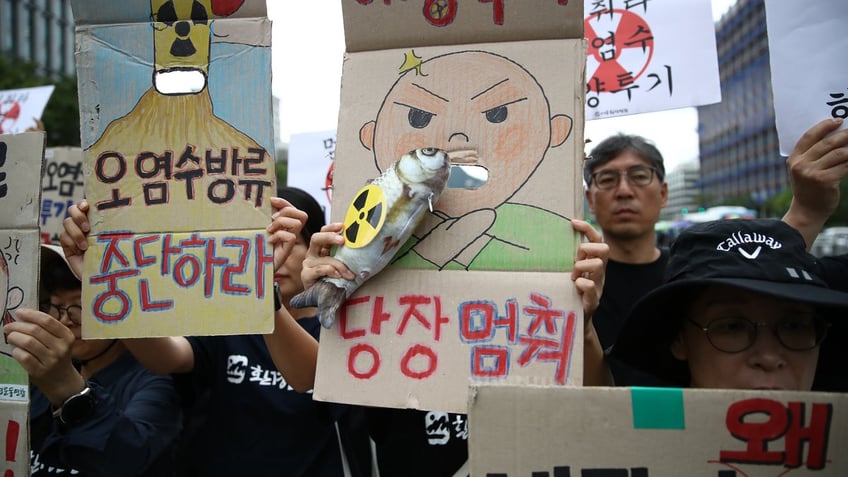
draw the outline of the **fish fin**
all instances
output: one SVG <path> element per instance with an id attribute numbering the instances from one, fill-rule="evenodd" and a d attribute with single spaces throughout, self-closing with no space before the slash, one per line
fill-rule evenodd
<path id="1" fill-rule="evenodd" d="M 326 280 L 319 280 L 308 289 L 292 298 L 289 305 L 296 308 L 318 307 L 317 316 L 323 327 L 328 329 L 331 328 L 337 317 L 339 311 L 346 298 L 346 291 L 344 287 L 340 287 Z"/>

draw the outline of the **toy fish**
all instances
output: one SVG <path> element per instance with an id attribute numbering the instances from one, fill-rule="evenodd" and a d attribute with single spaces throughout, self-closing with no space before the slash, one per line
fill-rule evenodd
<path id="1" fill-rule="evenodd" d="M 318 306 L 318 319 L 325 328 L 330 328 L 336 319 L 340 307 L 355 290 L 385 267 L 409 238 L 428 210 L 432 211 L 432 207 L 446 185 L 450 171 L 450 164 L 446 152 L 433 148 L 425 148 L 412 151 L 404 155 L 372 182 L 359 191 L 351 203 L 346 213 L 343 232 L 346 243 L 335 250 L 334 257 L 344 263 L 357 277 L 353 280 L 323 277 L 308 289 L 292 298 L 291 306 L 297 308 Z"/>

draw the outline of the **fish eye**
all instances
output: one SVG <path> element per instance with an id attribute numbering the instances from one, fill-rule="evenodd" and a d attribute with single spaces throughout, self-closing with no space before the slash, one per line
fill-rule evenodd
<path id="1" fill-rule="evenodd" d="M 428 147 L 420 149 L 421 153 L 427 156 L 434 156 L 437 154 L 438 150 L 435 148 L 429 147 Z"/>

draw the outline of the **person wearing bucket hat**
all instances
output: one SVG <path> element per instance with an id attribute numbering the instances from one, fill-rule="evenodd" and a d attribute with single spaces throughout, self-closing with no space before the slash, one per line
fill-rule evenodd
<path id="1" fill-rule="evenodd" d="M 797 230 L 779 220 L 757 219 L 753 220 L 725 220 L 696 224 L 682 232 L 671 248 L 664 284 L 645 296 L 634 306 L 611 352 L 610 357 L 658 378 L 669 386 L 680 387 L 846 391 L 846 381 L 841 372 L 846 356 L 848 293 L 832 290 L 816 274 L 816 258 L 807 253 L 804 239 Z"/>
<path id="2" fill-rule="evenodd" d="M 126 349 L 120 340 L 81 340 L 81 281 L 73 274 L 60 246 L 41 245 L 40 311 L 26 308 L 15 310 L 15 320 L 4 327 L 7 341 L 15 347 L 12 355 L 28 373 L 31 382 L 29 431 L 32 477 L 62 472 L 83 476 L 165 476 L 173 474 L 174 464 L 171 449 L 180 430 L 180 412 L 177 395 L 170 377 L 157 376 L 143 368 Z"/>

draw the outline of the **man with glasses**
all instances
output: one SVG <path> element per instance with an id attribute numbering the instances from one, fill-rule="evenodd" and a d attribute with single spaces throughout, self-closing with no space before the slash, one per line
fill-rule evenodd
<path id="1" fill-rule="evenodd" d="M 805 241 L 798 231 L 777 219 L 715 221 L 695 225 L 683 231 L 671 247 L 666 281 L 636 304 L 612 349 L 611 358 L 655 377 L 666 385 L 679 387 L 785 390 L 847 391 L 842 368 L 848 357 L 845 344 L 848 339 L 848 293 L 830 289 L 816 273 L 816 258 L 807 253 Z"/>
<path id="2" fill-rule="evenodd" d="M 81 336 L 81 282 L 72 272 L 60 247 L 42 244 L 40 283 L 40 310 L 21 308 L 14 310 L 14 320 L 2 328 L 8 342 L 15 347 L 12 355 L 28 374 L 31 383 L 29 435 L 32 477 L 60 473 L 83 476 L 172 476 L 174 467 L 172 451 L 181 426 L 181 415 L 177 394 L 170 377 L 155 375 L 139 365 L 120 340 L 83 340 Z"/>
<path id="3" fill-rule="evenodd" d="M 604 240 L 609 246 L 609 257 L 603 295 L 593 321 L 602 346 L 605 350 L 614 344 L 628 312 L 637 300 L 661 284 L 668 256 L 657 247 L 654 228 L 661 210 L 667 203 L 668 187 L 664 181 L 665 171 L 662 157 L 657 148 L 640 136 L 620 134 L 609 137 L 596 145 L 584 164 L 584 178 L 587 188 L 585 193 L 588 205 L 603 233 Z M 627 385 L 634 383 L 629 373 L 613 368 L 617 384 Z"/>

